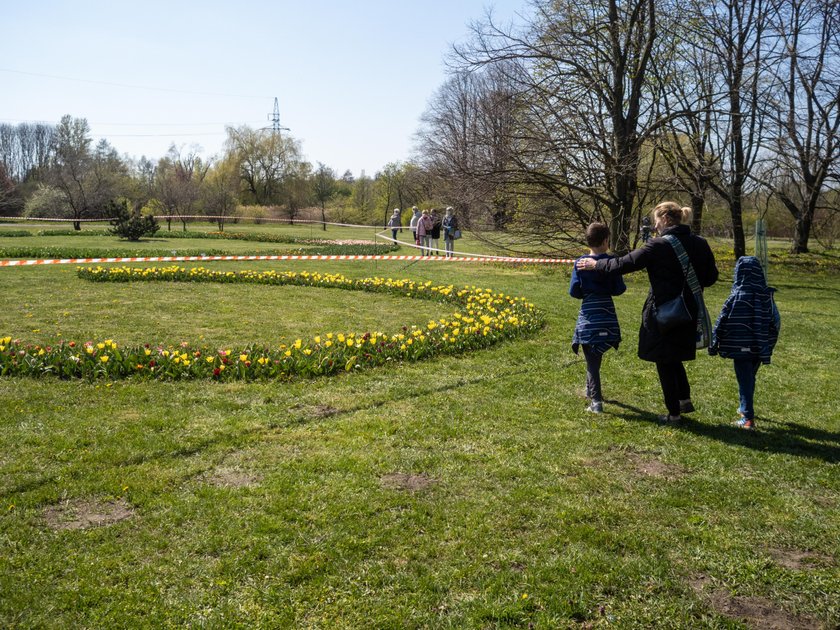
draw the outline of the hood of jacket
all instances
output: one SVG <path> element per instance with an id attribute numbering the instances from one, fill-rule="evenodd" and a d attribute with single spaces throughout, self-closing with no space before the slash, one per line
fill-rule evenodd
<path id="1" fill-rule="evenodd" d="M 765 292 L 768 290 L 765 275 L 759 259 L 753 256 L 742 256 L 736 263 L 734 274 L 733 289 L 742 288 Z"/>

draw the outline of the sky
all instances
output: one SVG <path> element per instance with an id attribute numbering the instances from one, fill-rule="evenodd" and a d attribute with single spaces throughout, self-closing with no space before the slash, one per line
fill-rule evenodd
<path id="1" fill-rule="evenodd" d="M 88 119 L 94 139 L 105 138 L 123 155 L 156 159 L 164 156 L 171 144 L 189 149 L 197 145 L 206 157 L 222 153 L 226 126 L 268 127 L 277 97 L 281 124 L 300 143 L 306 160 L 327 164 L 340 176 L 349 169 L 357 178 L 363 170 L 371 177 L 387 163 L 410 159 L 421 116 L 433 94 L 446 78 L 446 58 L 453 44 L 467 39 L 470 23 L 483 18 L 489 9 L 499 22 L 509 22 L 527 11 L 527 0 L 242 0 L 238 2 L 179 0 L 128 2 L 123 0 L 95 1 L 0 0 L 0 123 L 58 122 L 64 114 Z"/>

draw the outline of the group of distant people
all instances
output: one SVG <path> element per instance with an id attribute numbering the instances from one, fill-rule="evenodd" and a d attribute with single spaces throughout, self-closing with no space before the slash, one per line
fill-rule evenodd
<path id="1" fill-rule="evenodd" d="M 600 413 L 604 410 L 600 373 L 602 358 L 609 348 L 618 348 L 621 336 L 613 299 L 625 291 L 624 274 L 646 269 L 650 283 L 650 290 L 643 307 L 638 346 L 638 358 L 655 363 L 667 412 L 659 420 L 670 423 L 680 422 L 683 414 L 694 411 L 689 384 L 683 362 L 696 359 L 696 349 L 707 344 L 699 341 L 698 323 L 709 322 L 702 296 L 702 289 L 713 285 L 719 278 L 713 252 L 704 238 L 691 233 L 688 223 L 692 211 L 673 202 L 662 202 L 652 212 L 653 230 L 657 235 L 643 234 L 644 246 L 620 257 L 608 255 L 610 232 L 604 223 L 592 223 L 585 233 L 590 252 L 575 261 L 569 289 L 570 296 L 583 300 L 571 344 L 575 353 L 582 349 L 586 364 L 586 392 L 591 412 Z M 757 373 L 761 364 L 769 364 L 779 334 L 780 318 L 773 297 L 774 289 L 767 286 L 764 270 L 756 257 L 744 256 L 737 261 L 732 289 L 708 338 L 709 353 L 732 359 L 739 388 L 739 417 L 734 424 L 745 429 L 755 428 L 754 393 Z M 680 302 L 680 296 L 688 313 L 684 323 L 666 327 L 661 312 Z"/>
<path id="2" fill-rule="evenodd" d="M 454 253 L 454 241 L 461 236 L 459 223 L 452 207 L 447 207 L 443 216 L 438 213 L 437 209 L 426 209 L 421 211 L 414 205 L 409 225 L 415 244 L 420 250 L 421 256 L 440 255 L 439 242 L 442 234 L 444 242 L 444 252 L 446 257 L 452 257 Z M 402 225 L 401 212 L 399 208 L 395 208 L 387 224 L 391 230 L 393 240 L 398 241 L 398 232 L 402 231 Z"/>

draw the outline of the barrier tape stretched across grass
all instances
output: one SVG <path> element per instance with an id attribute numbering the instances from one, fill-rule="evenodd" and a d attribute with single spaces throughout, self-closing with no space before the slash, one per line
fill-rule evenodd
<path id="1" fill-rule="evenodd" d="M 492 256 L 456 256 L 452 257 L 405 255 L 219 255 L 217 256 L 162 256 L 140 257 L 86 258 L 52 259 L 0 260 L 0 267 L 21 267 L 41 265 L 119 263 L 134 262 L 199 262 L 222 261 L 404 261 L 454 263 L 466 262 L 489 263 L 538 264 L 572 264 L 574 259 L 562 259 Z"/>
<path id="2" fill-rule="evenodd" d="M 290 285 L 365 291 L 454 304 L 461 308 L 449 318 L 429 321 L 424 325 L 405 325 L 396 333 L 370 332 L 325 332 L 306 340 L 300 339 L 272 347 L 253 343 L 239 349 L 194 347 L 185 342 L 177 346 L 144 345 L 124 348 L 112 340 L 78 343 L 70 340 L 46 346 L 28 344 L 10 337 L 0 338 L 0 376 L 34 376 L 53 375 L 61 378 L 108 379 L 134 378 L 169 380 L 205 378 L 219 380 L 247 380 L 326 375 L 402 361 L 414 361 L 442 354 L 455 354 L 487 347 L 501 341 L 529 334 L 541 328 L 544 322 L 542 313 L 526 300 L 475 287 L 465 287 L 380 278 L 349 279 L 341 275 L 300 272 L 252 271 L 228 272 L 172 266 L 161 268 L 85 268 L 78 271 L 80 277 L 95 282 L 129 282 L 138 281 L 247 283 L 271 285 Z"/>

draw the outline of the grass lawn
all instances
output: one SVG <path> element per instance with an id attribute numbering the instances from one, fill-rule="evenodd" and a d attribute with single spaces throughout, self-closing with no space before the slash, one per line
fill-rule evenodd
<path id="1" fill-rule="evenodd" d="M 731 427 L 738 401 L 732 362 L 702 353 L 688 368 L 696 411 L 679 427 L 662 426 L 654 419 L 664 411 L 654 366 L 636 359 L 637 326 L 648 286 L 645 274 L 627 276 L 628 292 L 616 301 L 625 341 L 604 360 L 605 414 L 585 413 L 584 364 L 569 349 L 579 303 L 567 296 L 569 269 L 496 265 L 379 263 L 220 263 L 212 268 L 309 270 L 481 286 L 527 298 L 547 314 L 547 326 L 535 335 L 478 352 L 310 380 L 232 383 L 0 379 L 0 626 L 16 628 L 126 627 L 503 628 L 663 627 L 672 628 L 837 627 L 840 622 L 840 310 L 840 273 L 771 269 L 783 332 L 772 363 L 759 371 L 756 404 L 758 430 L 751 434 Z M 92 284 L 77 278 L 71 266 L 0 269 L 4 297 L 0 333 L 44 344 L 63 338 L 141 343 L 265 344 L 332 331 L 392 330 L 450 313 L 452 306 L 330 289 L 199 284 Z M 713 318 L 729 291 L 733 269 L 726 263 L 719 283 L 706 292 Z M 69 248 L 79 237 L 51 237 Z"/>

